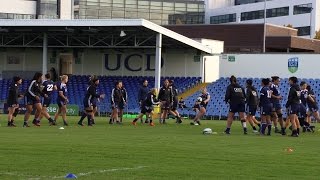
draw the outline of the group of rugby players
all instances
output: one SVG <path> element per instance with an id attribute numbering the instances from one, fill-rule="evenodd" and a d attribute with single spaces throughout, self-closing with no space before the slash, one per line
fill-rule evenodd
<path id="1" fill-rule="evenodd" d="M 229 135 L 235 113 L 238 113 L 240 118 L 244 133 L 247 134 L 246 122 L 248 121 L 252 127 L 254 132 L 259 132 L 262 135 L 271 135 L 272 124 L 272 120 L 275 128 L 275 133 L 281 133 L 282 135 L 286 135 L 286 129 L 291 122 L 290 128 L 292 132 L 291 136 L 298 137 L 300 133 L 300 129 L 302 126 L 304 132 L 308 131 L 313 132 L 315 127 L 310 125 L 311 121 L 310 116 L 313 115 L 316 120 L 320 120 L 318 111 L 318 107 L 315 95 L 310 86 L 305 82 L 301 82 L 299 87 L 298 80 L 295 76 L 289 78 L 290 89 L 288 93 L 288 99 L 285 106 L 287 115 L 287 119 L 283 119 L 281 103 L 282 98 L 279 87 L 280 82 L 280 78 L 276 76 L 271 77 L 271 81 L 267 78 L 262 79 L 260 92 L 253 85 L 253 81 L 250 79 L 246 81 L 246 89 L 239 85 L 235 76 L 230 76 L 230 84 L 227 88 L 225 96 L 225 102 L 230 104 L 230 106 L 225 133 Z M 259 123 L 255 118 L 257 108 L 260 109 L 261 120 Z M 259 126 L 260 130 L 257 131 L 255 125 Z M 278 121 L 281 127 L 281 130 L 278 129 Z"/>
<path id="2" fill-rule="evenodd" d="M 64 125 L 67 126 L 68 124 L 66 120 L 66 106 L 68 102 L 67 93 L 67 88 L 68 76 L 66 75 L 61 76 L 61 81 L 55 84 L 51 79 L 50 81 L 51 76 L 49 73 L 45 75 L 45 79 L 42 78 L 43 74 L 38 72 L 34 76 L 25 93 L 19 93 L 19 87 L 22 83 L 22 78 L 18 76 L 13 77 L 13 82 L 10 87 L 8 96 L 7 100 L 8 108 L 8 127 L 16 127 L 14 119 L 19 112 L 19 106 L 18 99 L 24 97 L 26 105 L 26 112 L 24 118 L 23 127 L 30 127 L 28 121 L 30 117 L 33 110 L 35 110 L 34 117 L 32 124 L 36 126 L 40 126 L 40 121 L 42 117 L 46 117 L 51 125 L 55 125 L 56 121 L 60 114 L 62 115 Z M 59 107 L 59 108 L 53 119 L 50 116 L 47 111 L 47 107 L 51 104 L 52 98 L 52 92 L 57 89 L 59 93 L 56 101 Z"/>

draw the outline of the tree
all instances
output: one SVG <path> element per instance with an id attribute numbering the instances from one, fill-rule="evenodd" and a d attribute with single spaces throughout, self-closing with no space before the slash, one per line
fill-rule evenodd
<path id="1" fill-rule="evenodd" d="M 291 24 L 287 24 L 289 25 L 284 25 L 284 26 L 289 28 L 293 28 L 293 25 Z"/>
<path id="2" fill-rule="evenodd" d="M 320 28 L 318 32 L 317 30 L 315 33 L 315 35 L 314 39 L 319 39 L 320 41 Z"/>

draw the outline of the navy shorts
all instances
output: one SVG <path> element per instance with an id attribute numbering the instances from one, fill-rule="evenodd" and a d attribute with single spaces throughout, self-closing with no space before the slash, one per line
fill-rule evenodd
<path id="1" fill-rule="evenodd" d="M 247 106 L 247 111 L 246 111 L 248 115 L 255 116 L 257 110 L 257 106 Z"/>
<path id="2" fill-rule="evenodd" d="M 141 110 L 142 115 L 143 114 L 150 113 L 153 111 L 153 107 L 151 106 L 152 107 L 148 106 L 143 106 Z"/>
<path id="3" fill-rule="evenodd" d="M 124 108 L 124 103 L 122 102 L 115 102 L 115 103 L 112 108 L 112 109 L 116 109 L 123 110 Z"/>
<path id="4" fill-rule="evenodd" d="M 271 115 L 272 111 L 272 104 L 265 104 L 267 105 L 263 105 L 259 108 L 262 108 L 260 109 L 261 115 L 266 115 L 264 116 Z"/>
<path id="5" fill-rule="evenodd" d="M 33 97 L 29 96 L 26 96 L 26 105 L 33 105 L 39 103 L 41 103 L 40 100 L 36 100 L 36 98 L 32 96 Z"/>
<path id="6" fill-rule="evenodd" d="M 313 106 L 309 106 L 309 111 L 313 112 L 317 112 L 319 110 L 318 105 L 311 105 Z"/>
<path id="7" fill-rule="evenodd" d="M 45 107 L 49 107 L 51 103 L 51 97 L 45 98 L 44 96 L 42 104 L 44 108 Z"/>
<path id="8" fill-rule="evenodd" d="M 272 111 L 275 112 L 281 110 L 282 108 L 280 103 L 273 103 Z"/>
<path id="9" fill-rule="evenodd" d="M 163 110 L 170 110 L 171 109 L 171 105 L 170 101 L 163 101 L 163 105 L 162 103 L 161 108 Z"/>
<path id="10" fill-rule="evenodd" d="M 84 108 L 88 108 L 91 107 L 91 101 L 88 99 L 84 99 L 83 104 L 84 102 Z"/>
<path id="11" fill-rule="evenodd" d="M 97 100 L 98 99 L 95 98 L 91 99 L 91 104 L 93 107 L 93 108 L 97 107 Z"/>
<path id="12" fill-rule="evenodd" d="M 289 110 L 289 114 L 294 114 L 299 115 L 300 109 L 300 104 L 294 104 L 290 106 L 289 105 L 288 112 Z"/>
<path id="13" fill-rule="evenodd" d="M 305 105 L 301 104 L 300 103 L 299 116 L 298 114 L 299 118 L 305 118 L 307 113 L 307 110 Z"/>
<path id="14" fill-rule="evenodd" d="M 235 113 L 240 112 L 245 112 L 245 104 L 230 104 L 230 107 L 229 112 Z"/>
<path id="15" fill-rule="evenodd" d="M 62 106 L 67 104 L 67 102 L 66 101 L 61 99 L 57 99 L 57 103 L 59 107 L 63 107 Z"/>

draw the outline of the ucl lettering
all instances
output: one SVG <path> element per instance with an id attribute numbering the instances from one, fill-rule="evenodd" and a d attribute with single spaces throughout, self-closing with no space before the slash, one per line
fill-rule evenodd
<path id="1" fill-rule="evenodd" d="M 123 54 L 117 54 L 116 57 L 116 63 L 115 67 L 110 67 L 109 62 L 111 61 L 113 62 L 114 60 L 109 59 L 109 54 L 105 54 L 105 68 L 110 71 L 116 71 L 120 69 L 121 65 L 122 59 L 124 59 L 124 66 L 127 70 L 132 71 L 140 71 L 142 70 L 142 66 L 140 63 L 140 65 L 136 63 L 129 63 L 132 59 L 134 57 L 138 58 L 142 60 L 143 56 L 144 55 L 138 54 L 130 54 L 123 58 Z M 146 69 L 143 71 L 153 71 L 155 70 L 154 66 L 152 67 L 151 68 L 151 63 L 154 58 L 151 58 L 155 56 L 154 54 L 145 54 L 146 58 Z M 161 62 L 161 67 L 163 67 L 164 61 L 162 57 Z"/>

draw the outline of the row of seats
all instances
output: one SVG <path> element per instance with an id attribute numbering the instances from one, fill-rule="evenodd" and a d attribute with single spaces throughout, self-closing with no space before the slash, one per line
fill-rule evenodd
<path id="1" fill-rule="evenodd" d="M 208 85 L 207 89 L 211 96 L 211 100 L 208 105 L 207 110 L 207 116 L 224 118 L 228 115 L 229 105 L 224 102 L 225 91 L 227 87 L 230 83 L 228 78 L 220 78 L 215 82 Z M 281 94 L 283 99 L 281 102 L 283 108 L 287 100 L 288 93 L 290 86 L 288 81 L 288 77 L 281 80 L 280 87 Z M 299 79 L 299 82 L 303 81 L 307 82 L 311 86 L 315 93 L 317 99 L 320 99 L 320 93 L 318 90 L 320 86 L 320 79 Z M 196 98 L 202 94 L 199 92 L 197 92 L 185 99 L 187 107 L 191 107 L 194 105 Z M 253 84 L 258 91 L 261 87 L 261 79 L 257 78 L 250 78 L 253 80 Z M 246 80 L 249 78 L 238 78 L 238 83 L 245 88 L 246 84 Z M 182 114 L 187 115 L 193 114 L 193 111 L 189 109 L 185 109 L 181 111 Z M 259 113 L 257 113 L 257 117 L 261 117 Z"/>
<path id="2" fill-rule="evenodd" d="M 144 80 L 148 80 L 149 84 L 149 87 L 154 87 L 154 77 L 150 76 L 146 77 L 123 76 L 99 76 L 100 84 L 97 90 L 101 93 L 106 93 L 107 97 L 99 102 L 99 107 L 101 111 L 110 111 L 111 106 L 110 103 L 111 96 L 111 92 L 115 85 L 115 82 L 121 80 L 127 90 L 128 94 L 128 104 L 125 110 L 132 113 L 139 113 L 138 92 L 141 85 Z M 83 98 L 85 95 L 86 90 L 88 86 L 89 76 L 73 75 L 69 79 L 67 86 L 68 90 L 68 97 L 71 104 L 76 104 L 80 106 L 80 109 L 83 108 Z M 161 83 L 166 79 L 174 80 L 176 86 L 177 86 L 180 93 L 200 82 L 201 79 L 198 77 L 161 77 Z M 5 101 L 8 95 L 8 89 L 11 83 L 11 80 L 4 79 L 0 81 L 0 101 Z M 25 92 L 28 87 L 30 80 L 24 80 L 20 88 L 20 92 Z M 58 93 L 53 93 L 53 99 L 56 99 Z M 24 103 L 22 99 L 20 103 Z"/>

